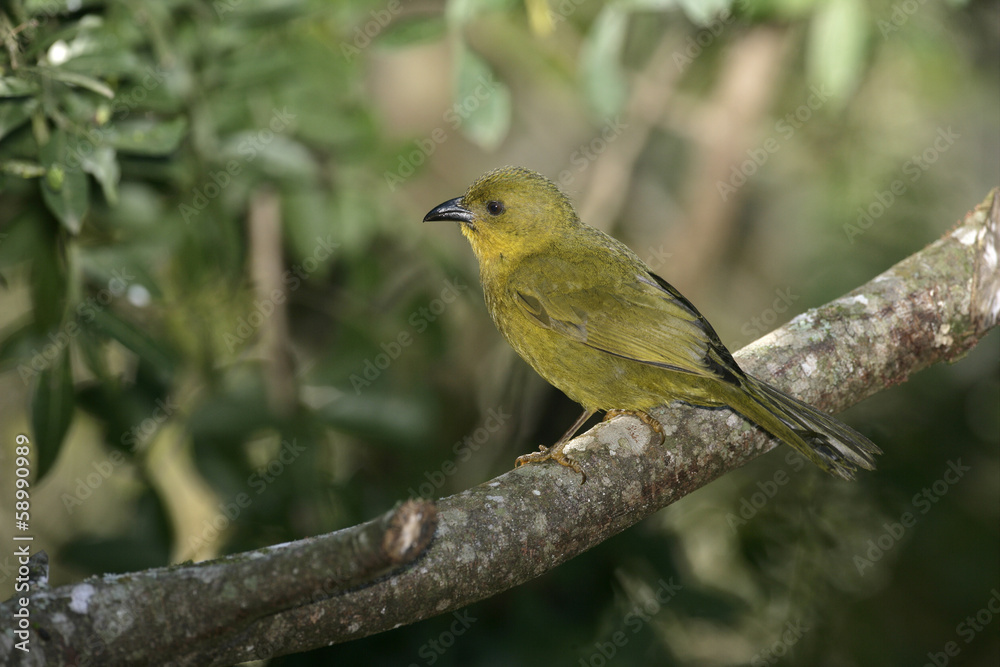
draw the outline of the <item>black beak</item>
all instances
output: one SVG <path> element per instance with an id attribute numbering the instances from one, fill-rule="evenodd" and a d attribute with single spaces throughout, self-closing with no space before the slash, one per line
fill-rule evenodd
<path id="1" fill-rule="evenodd" d="M 471 211 L 461 205 L 462 197 L 458 197 L 442 203 L 434 208 L 424 216 L 423 221 L 450 221 L 463 222 L 467 224 L 472 222 L 473 215 Z"/>

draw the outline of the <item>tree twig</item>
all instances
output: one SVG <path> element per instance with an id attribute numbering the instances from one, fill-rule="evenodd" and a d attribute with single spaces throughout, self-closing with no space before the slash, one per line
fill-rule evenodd
<path id="1" fill-rule="evenodd" d="M 674 404 L 654 411 L 668 432 L 663 445 L 639 419 L 621 416 L 580 435 L 569 449 L 587 470 L 588 482 L 581 486 L 577 474 L 557 465 L 525 466 L 435 504 L 409 503 L 382 518 L 328 535 L 203 563 L 116 576 L 94 577 L 78 584 L 36 592 L 31 599 L 33 630 L 32 654 L 12 649 L 13 601 L 0 606 L 0 661 L 21 660 L 21 664 L 68 664 L 83 655 L 98 656 L 100 664 L 220 665 L 301 651 L 370 635 L 466 606 L 535 578 L 775 446 L 775 441 L 725 410 L 704 410 Z M 735 358 L 748 371 L 824 409 L 837 412 L 933 363 L 956 359 L 973 347 L 1000 318 L 1000 190 L 996 190 L 947 235 L 844 297 L 803 314 L 737 353 Z"/>

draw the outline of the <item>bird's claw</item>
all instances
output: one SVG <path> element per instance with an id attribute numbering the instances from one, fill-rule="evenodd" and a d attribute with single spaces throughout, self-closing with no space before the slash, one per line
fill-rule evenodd
<path id="1" fill-rule="evenodd" d="M 564 451 L 565 442 L 561 442 L 549 447 L 539 446 L 540 451 L 520 456 L 515 460 L 515 468 L 530 463 L 538 463 L 551 460 L 578 473 L 582 476 L 581 485 L 586 482 L 586 474 L 578 463 L 567 456 Z"/>
<path id="2" fill-rule="evenodd" d="M 659 435 L 661 443 L 665 438 L 664 431 L 661 423 L 649 414 L 645 412 L 636 410 L 631 410 L 613 409 L 607 411 L 602 421 L 608 421 L 614 417 L 626 415 L 633 416 L 637 418 L 651 428 L 655 433 Z"/>

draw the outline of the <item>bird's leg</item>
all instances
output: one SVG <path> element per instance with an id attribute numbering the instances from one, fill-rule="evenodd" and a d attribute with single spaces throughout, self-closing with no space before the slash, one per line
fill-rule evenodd
<path id="1" fill-rule="evenodd" d="M 634 416 L 647 425 L 656 433 L 660 436 L 661 443 L 664 439 L 664 433 L 663 428 L 659 421 L 646 412 L 635 410 L 629 410 L 613 409 L 607 411 L 602 421 L 607 421 L 617 416 L 627 415 Z"/>
<path id="2" fill-rule="evenodd" d="M 530 463 L 535 463 L 552 460 L 565 467 L 569 468 L 582 475 L 581 485 L 586 481 L 586 475 L 578 463 L 566 456 L 564 452 L 564 446 L 596 411 L 592 410 L 585 410 L 581 415 L 559 440 L 553 445 L 549 447 L 539 446 L 540 451 L 518 457 L 515 462 L 515 467 Z"/>

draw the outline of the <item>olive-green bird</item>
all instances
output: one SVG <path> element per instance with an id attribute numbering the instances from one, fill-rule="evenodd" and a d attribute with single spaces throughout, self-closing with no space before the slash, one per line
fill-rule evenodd
<path id="1" fill-rule="evenodd" d="M 595 411 L 636 414 L 659 431 L 659 426 L 646 411 L 674 400 L 705 407 L 727 406 L 789 445 L 827 472 L 851 480 L 857 468 L 874 469 L 874 455 L 882 452 L 870 440 L 834 418 L 742 371 L 709 323 L 685 297 L 646 266 L 626 245 L 581 221 L 567 197 L 548 178 L 524 168 L 510 166 L 489 172 L 473 183 L 463 196 L 442 203 L 424 216 L 424 221 L 457 221 L 478 259 L 485 301 L 496 326 L 513 348 L 545 379 L 584 407 L 585 413 L 553 447 L 518 458 L 517 465 L 552 459 L 583 474 L 579 466 L 564 454 L 563 446 Z"/>

